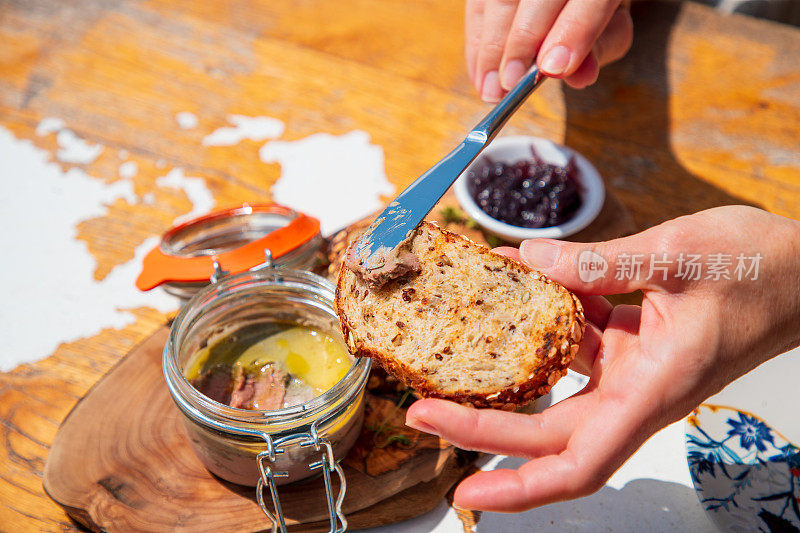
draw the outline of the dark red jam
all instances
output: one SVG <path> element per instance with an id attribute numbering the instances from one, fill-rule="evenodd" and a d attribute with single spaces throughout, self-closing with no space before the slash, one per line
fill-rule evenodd
<path id="1" fill-rule="evenodd" d="M 509 164 L 494 161 L 485 155 L 468 174 L 468 191 L 483 211 L 491 217 L 515 226 L 527 228 L 539 228 L 559 225 L 571 219 L 582 204 L 578 172 L 572 156 L 564 168 L 544 162 L 531 146 L 531 158 L 522 160 Z"/>

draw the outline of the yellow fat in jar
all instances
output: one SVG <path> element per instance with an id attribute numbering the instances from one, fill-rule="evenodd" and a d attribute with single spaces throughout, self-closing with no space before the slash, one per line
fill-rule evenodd
<path id="1" fill-rule="evenodd" d="M 207 346 L 194 352 L 189 358 L 184 371 L 184 375 L 188 381 L 198 378 L 202 373 L 208 361 L 210 353 L 210 350 Z"/>
<path id="2" fill-rule="evenodd" d="M 296 326 L 284 330 L 264 338 L 250 346 L 235 359 L 234 366 L 240 366 L 247 370 L 259 369 L 268 364 L 273 364 L 283 368 L 298 382 L 310 386 L 317 396 L 331 388 L 346 375 L 352 363 L 351 357 L 342 343 L 328 334 L 308 327 Z"/>

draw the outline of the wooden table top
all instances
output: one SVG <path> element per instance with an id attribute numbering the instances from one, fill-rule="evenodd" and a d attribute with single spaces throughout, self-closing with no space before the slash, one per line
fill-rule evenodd
<path id="1" fill-rule="evenodd" d="M 154 186 L 167 165 L 204 178 L 217 205 L 270 200 L 270 188 L 280 175 L 280 165 L 262 163 L 254 140 L 223 148 L 203 146 L 200 138 L 226 123 L 227 114 L 276 117 L 287 125 L 282 140 L 297 140 L 319 132 L 339 134 L 362 129 L 384 150 L 386 174 L 401 189 L 449 150 L 487 110 L 469 85 L 462 55 L 462 1 L 456 0 L 226 1 L 166 0 L 98 2 L 41 0 L 0 5 L 0 126 L 41 148 L 56 151 L 54 136 L 36 136 L 35 129 L 43 117 L 62 117 L 79 136 L 108 147 L 85 171 L 109 184 L 119 179 L 117 152 L 126 151 L 139 167 L 132 184 L 137 195 L 155 194 L 155 202 L 114 201 L 103 216 L 84 220 L 76 231 L 97 263 L 94 278 L 101 281 L 116 266 L 131 260 L 135 248 L 148 237 L 160 234 L 193 206 L 184 193 Z M 740 16 L 724 16 L 699 5 L 646 4 L 635 7 L 636 41 L 628 58 L 602 71 L 599 83 L 584 91 L 565 90 L 560 83 L 546 82 L 503 132 L 544 136 L 573 147 L 594 162 L 612 192 L 628 207 L 640 228 L 717 205 L 745 202 L 788 217 L 800 218 L 800 30 Z M 0 530 L 65 531 L 76 527 L 42 491 L 41 475 L 49 444 L 70 408 L 121 356 L 166 320 L 162 312 L 140 307 L 131 325 L 60 345 L 51 356 L 0 375 Z M 175 114 L 186 110 L 199 116 L 199 126 L 188 131 L 175 127 Z"/>

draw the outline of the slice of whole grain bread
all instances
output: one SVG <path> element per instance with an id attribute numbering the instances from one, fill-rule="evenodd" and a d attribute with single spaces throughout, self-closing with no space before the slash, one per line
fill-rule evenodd
<path id="1" fill-rule="evenodd" d="M 410 241 L 410 251 L 417 256 L 422 266 L 421 272 L 389 283 L 377 289 L 366 284 L 359 275 L 346 266 L 340 269 L 336 294 L 336 306 L 345 340 L 354 356 L 374 358 L 387 370 L 424 396 L 444 398 L 475 406 L 511 409 L 546 393 L 565 372 L 577 352 L 584 328 L 583 310 L 578 299 L 563 287 L 549 280 L 542 274 L 458 235 L 443 230 L 433 224 L 424 221 Z"/>

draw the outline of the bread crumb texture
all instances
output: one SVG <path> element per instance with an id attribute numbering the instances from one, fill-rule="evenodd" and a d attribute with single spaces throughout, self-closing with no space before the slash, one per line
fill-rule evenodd
<path id="1" fill-rule="evenodd" d="M 546 393 L 565 372 L 577 353 L 585 322 L 579 300 L 563 287 L 549 280 L 542 274 L 458 235 L 442 230 L 432 223 L 423 222 L 411 242 L 411 250 L 419 259 L 423 269 L 417 276 L 390 283 L 378 291 L 369 288 L 351 269 L 341 267 L 336 292 L 336 305 L 345 340 L 354 356 L 374 358 L 387 370 L 423 396 L 444 398 L 478 407 L 511 409 Z"/>

